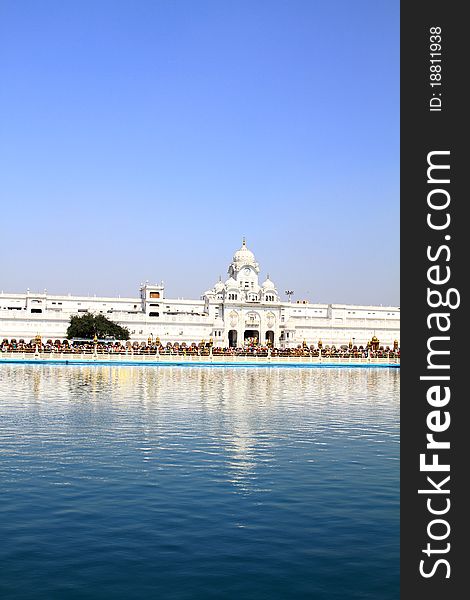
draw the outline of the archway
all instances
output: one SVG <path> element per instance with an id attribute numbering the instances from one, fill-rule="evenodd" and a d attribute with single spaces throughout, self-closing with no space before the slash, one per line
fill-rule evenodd
<path id="1" fill-rule="evenodd" d="M 244 341 L 245 345 L 257 345 L 259 342 L 259 332 L 258 330 L 254 330 L 248 329 L 250 330 L 245 330 L 244 335 Z"/>
<path id="2" fill-rule="evenodd" d="M 268 330 L 267 332 L 266 330 L 265 339 L 267 344 L 273 346 L 274 344 L 274 331 L 270 330 Z"/>
<path id="3" fill-rule="evenodd" d="M 235 330 L 230 330 L 228 334 L 229 343 L 229 347 L 237 347 L 237 331 Z"/>

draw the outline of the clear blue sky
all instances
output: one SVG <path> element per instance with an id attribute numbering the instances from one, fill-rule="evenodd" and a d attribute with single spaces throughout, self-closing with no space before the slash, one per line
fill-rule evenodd
<path id="1" fill-rule="evenodd" d="M 51 292 L 106 295 L 137 295 L 140 282 L 165 280 L 167 297 L 196 298 L 223 275 L 244 234 L 265 275 L 268 271 L 281 293 L 288 287 L 295 291 L 294 299 L 308 297 L 311 301 L 399 304 L 399 0 L 57 0 L 0 0 L 0 116 L 0 219 L 3 238 L 0 253 L 0 291 L 47 290 Z"/>

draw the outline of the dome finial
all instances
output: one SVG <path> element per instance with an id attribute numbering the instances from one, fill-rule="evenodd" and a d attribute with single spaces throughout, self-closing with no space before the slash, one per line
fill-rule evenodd
<path id="1" fill-rule="evenodd" d="M 245 236 L 243 236 L 242 241 L 242 245 L 245 246 L 246 246 L 246 240 Z"/>

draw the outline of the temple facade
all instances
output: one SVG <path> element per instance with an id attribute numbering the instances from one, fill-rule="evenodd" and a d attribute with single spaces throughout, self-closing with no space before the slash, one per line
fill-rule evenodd
<path id="1" fill-rule="evenodd" d="M 166 295 L 163 283 L 141 285 L 139 296 L 133 298 L 91 297 L 28 292 L 21 294 L 0 292 L 0 337 L 28 341 L 39 335 L 44 339 L 64 339 L 71 316 L 89 312 L 103 315 L 129 329 L 131 341 L 143 342 L 156 341 L 159 337 L 161 343 L 213 341 L 215 347 L 239 347 L 249 344 L 268 344 L 278 348 L 295 347 L 305 342 L 316 346 L 321 339 L 323 346 L 348 344 L 365 345 L 375 335 L 385 348 L 400 340 L 400 307 L 335 304 L 314 304 L 307 301 L 290 302 L 281 300 L 277 288 L 268 275 L 260 284 L 260 267 L 244 239 L 241 248 L 236 251 L 228 268 L 228 277 L 226 281 L 219 280 L 197 300 L 169 299 Z"/>

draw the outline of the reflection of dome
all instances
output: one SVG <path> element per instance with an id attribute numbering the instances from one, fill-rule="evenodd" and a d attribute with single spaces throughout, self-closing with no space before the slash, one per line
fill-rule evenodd
<path id="1" fill-rule="evenodd" d="M 254 255 L 246 246 L 245 238 L 243 239 L 243 243 L 241 248 L 237 251 L 235 253 L 233 257 L 233 263 L 242 263 L 244 264 L 255 263 L 255 259 Z"/>

